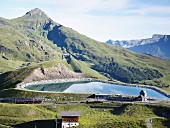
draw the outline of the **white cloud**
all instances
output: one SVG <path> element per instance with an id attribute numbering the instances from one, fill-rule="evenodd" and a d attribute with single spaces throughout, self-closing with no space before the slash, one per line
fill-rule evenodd
<path id="1" fill-rule="evenodd" d="M 170 6 L 155 5 L 139 4 L 138 2 L 134 3 L 133 0 L 12 0 L 17 2 L 24 3 L 22 2 L 32 3 L 32 6 L 28 6 L 23 8 L 22 6 L 13 7 L 12 12 L 9 12 L 9 14 L 18 17 L 18 15 L 22 13 L 24 14 L 35 6 L 38 7 L 47 13 L 51 18 L 57 22 L 74 29 L 81 33 L 101 41 L 105 41 L 111 38 L 115 40 L 118 39 L 131 39 L 140 38 L 151 37 L 152 34 L 157 33 L 163 33 L 170 34 Z"/>
<path id="2" fill-rule="evenodd" d="M 14 0 L 17 2 L 26 2 L 31 3 L 31 2 L 40 4 L 55 5 L 56 7 L 56 8 L 60 9 L 65 12 L 69 11 L 70 12 L 80 13 L 81 12 L 87 12 L 93 10 L 101 11 L 105 11 L 121 9 L 127 7 L 127 6 L 129 2 L 129 0 L 36 0 L 38 1 L 32 0 Z"/>
<path id="3" fill-rule="evenodd" d="M 103 16 L 83 15 L 70 15 L 59 13 L 55 14 L 51 14 L 53 19 L 64 25 L 65 25 L 74 29 L 81 33 L 100 41 L 105 41 L 111 38 L 111 39 L 115 40 L 120 39 L 118 40 L 129 39 L 134 39 L 150 37 L 154 34 L 156 33 L 161 34 L 170 34 L 170 18 L 162 17 L 163 18 L 157 17 L 141 16 L 135 17 L 137 16 L 122 16 L 124 17 L 118 16 L 113 16 L 115 17 L 109 16 Z"/>
<path id="4" fill-rule="evenodd" d="M 170 6 L 165 6 L 167 7 L 161 6 L 143 6 L 145 7 L 141 7 L 136 9 L 127 10 L 126 13 L 132 14 L 145 15 L 152 15 L 150 16 L 154 15 L 152 16 L 156 15 L 159 16 L 166 15 L 170 14 Z"/>

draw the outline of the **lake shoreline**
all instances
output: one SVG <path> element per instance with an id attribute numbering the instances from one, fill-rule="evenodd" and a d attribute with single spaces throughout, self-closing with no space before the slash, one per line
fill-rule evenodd
<path id="1" fill-rule="evenodd" d="M 139 87 L 151 89 L 158 92 L 167 97 L 170 98 L 170 94 L 156 87 L 154 87 L 147 85 L 136 84 L 126 83 L 122 83 L 111 81 L 98 80 L 94 80 L 97 82 L 101 82 L 105 83 L 114 84 L 125 86 L 135 87 Z"/>
<path id="2" fill-rule="evenodd" d="M 90 81 L 88 82 L 93 81 L 89 78 L 70 78 L 68 79 L 61 79 L 47 80 L 36 81 L 32 82 L 26 83 L 23 82 L 18 84 L 16 88 L 28 90 L 29 89 L 24 88 L 31 85 L 38 85 L 51 84 L 60 83 L 75 82 L 81 82 Z"/>
<path id="3" fill-rule="evenodd" d="M 170 98 L 170 94 L 169 94 L 162 90 L 156 87 L 154 87 L 147 85 L 135 84 L 125 83 L 121 83 L 112 81 L 108 81 L 96 79 L 88 78 L 72 78 L 68 79 L 62 79 L 46 80 L 36 81 L 28 83 L 21 82 L 23 83 L 18 84 L 16 88 L 19 89 L 24 90 L 35 91 L 39 92 L 43 92 L 44 91 L 30 90 L 24 87 L 26 87 L 32 85 L 51 84 L 60 83 L 75 82 L 86 82 L 84 81 L 91 82 L 101 82 L 111 84 L 115 84 L 125 86 L 135 87 L 139 87 L 151 89 L 157 92 L 158 92 L 163 95 L 167 97 L 168 98 Z M 53 91 L 49 91 L 47 92 L 51 92 Z"/>

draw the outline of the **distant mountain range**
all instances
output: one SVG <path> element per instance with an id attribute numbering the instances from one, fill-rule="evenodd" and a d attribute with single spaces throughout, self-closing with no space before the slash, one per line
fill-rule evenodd
<path id="1" fill-rule="evenodd" d="M 127 48 L 131 50 L 139 53 L 143 53 L 148 54 L 159 57 L 164 58 L 170 59 L 170 35 L 164 35 L 156 34 L 152 36 L 152 38 L 143 39 L 137 40 L 127 40 L 117 41 L 119 40 L 115 41 L 109 40 L 105 43 L 109 44 L 113 44 L 121 47 Z"/>

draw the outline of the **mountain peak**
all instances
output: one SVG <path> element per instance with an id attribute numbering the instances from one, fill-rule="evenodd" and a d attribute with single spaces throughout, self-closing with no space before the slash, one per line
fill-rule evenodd
<path id="1" fill-rule="evenodd" d="M 41 29 L 39 28 L 43 29 L 46 28 L 46 29 L 52 25 L 51 27 L 56 25 L 58 24 L 54 22 L 51 18 L 47 16 L 45 12 L 44 12 L 38 8 L 34 8 L 36 9 L 33 9 L 29 11 L 24 15 L 15 19 L 12 19 L 19 24 L 20 24 L 21 27 L 29 29 L 34 29 L 34 30 L 38 28 Z"/>
<path id="2" fill-rule="evenodd" d="M 32 16 L 30 17 L 37 15 L 35 16 L 39 15 L 37 16 L 43 16 L 43 15 L 47 17 L 48 17 L 43 11 L 38 8 L 34 8 L 36 9 L 33 9 L 25 14 L 28 16 Z"/>
<path id="3" fill-rule="evenodd" d="M 159 34 L 156 34 L 152 35 L 152 38 L 157 39 L 159 39 L 165 36 L 166 35 Z"/>

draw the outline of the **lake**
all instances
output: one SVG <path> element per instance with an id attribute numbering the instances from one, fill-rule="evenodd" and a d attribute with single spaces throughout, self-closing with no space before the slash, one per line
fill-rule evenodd
<path id="1" fill-rule="evenodd" d="M 33 85 L 28 86 L 25 88 L 30 90 L 47 91 L 63 92 L 78 93 L 98 93 L 113 94 L 117 94 L 133 96 L 138 96 L 140 91 L 142 90 L 146 90 L 147 94 L 147 96 L 151 98 L 164 99 L 168 99 L 167 97 L 160 93 L 154 90 L 147 88 L 139 87 L 135 87 L 119 85 L 106 83 L 98 82 L 70 82 L 66 83 L 55 83 L 51 84 Z"/>

